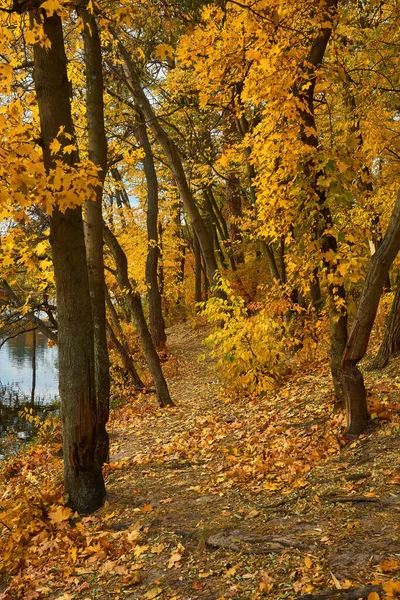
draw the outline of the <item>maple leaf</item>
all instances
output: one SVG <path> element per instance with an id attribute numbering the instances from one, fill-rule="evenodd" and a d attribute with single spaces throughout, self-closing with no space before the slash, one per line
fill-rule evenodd
<path id="1" fill-rule="evenodd" d="M 54 509 L 47 514 L 49 518 L 52 523 L 57 524 L 61 523 L 61 522 L 69 520 L 74 513 L 74 511 L 68 507 L 60 506 L 56 507 L 54 507 Z"/>
<path id="2" fill-rule="evenodd" d="M 61 144 L 58 139 L 54 139 L 52 143 L 51 141 L 49 148 L 50 147 L 51 154 L 54 155 L 58 153 L 61 147 Z"/>
<path id="3" fill-rule="evenodd" d="M 174 55 L 174 51 L 172 47 L 170 45 L 166 44 L 161 44 L 157 46 L 156 51 L 156 56 L 161 59 L 164 60 L 168 57 L 173 57 Z"/>
<path id="4" fill-rule="evenodd" d="M 41 4 L 41 8 L 42 8 L 47 11 L 46 12 L 47 16 L 49 17 L 53 16 L 55 12 L 59 11 L 62 7 L 60 0 L 46 0 Z"/>
<path id="5" fill-rule="evenodd" d="M 185 548 L 180 544 L 178 544 L 178 546 L 171 555 L 167 565 L 169 569 L 173 568 L 174 567 L 178 567 L 183 553 Z"/>

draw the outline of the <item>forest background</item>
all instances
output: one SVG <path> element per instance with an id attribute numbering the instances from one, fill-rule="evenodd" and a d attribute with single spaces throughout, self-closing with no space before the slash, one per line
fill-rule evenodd
<path id="1" fill-rule="evenodd" d="M 81 515 L 102 507 L 106 493 L 102 468 L 109 458 L 108 430 L 111 364 L 111 392 L 155 393 L 160 408 L 174 405 L 161 365 L 168 355 L 166 327 L 194 318 L 212 328 L 206 342 L 232 395 L 266 398 L 292 371 L 317 362 L 329 362 L 332 376 L 332 407 L 345 410 L 347 439 L 363 434 L 369 423 L 367 396 L 362 372 L 357 365 L 365 355 L 380 300 L 380 327 L 384 336 L 373 367 L 381 369 L 400 348 L 400 322 L 397 254 L 400 248 L 399 139 L 399 6 L 395 0 L 226 1 L 148 2 L 1 0 L 0 9 L 1 248 L 0 253 L 3 334 L 11 335 L 37 327 L 59 349 L 64 485 L 68 505 Z"/>

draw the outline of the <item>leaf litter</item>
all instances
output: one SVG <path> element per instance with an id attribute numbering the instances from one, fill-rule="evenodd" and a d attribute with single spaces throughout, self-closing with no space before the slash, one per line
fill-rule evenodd
<path id="1" fill-rule="evenodd" d="M 0 495 L 0 600 L 45 598 L 63 600 L 160 598 L 172 600 L 202 598 L 209 600 L 344 597 L 354 587 L 368 599 L 400 597 L 400 458 L 398 452 L 400 429 L 400 377 L 397 370 L 368 373 L 369 399 L 373 418 L 367 433 L 352 441 L 345 438 L 343 413 L 334 406 L 329 374 L 324 365 L 310 363 L 294 369 L 278 388 L 261 396 L 237 396 L 228 388 L 222 388 L 210 358 L 199 362 L 204 334 L 184 324 L 169 329 L 170 357 L 164 368 L 176 407 L 161 411 L 150 395 L 131 398 L 114 409 L 110 421 L 112 452 L 110 464 L 105 467 L 108 495 L 105 507 L 88 517 L 80 517 L 68 508 L 62 494 L 62 470 L 59 433 L 5 462 L 2 469 Z M 320 595 L 329 589 L 332 596 Z"/>

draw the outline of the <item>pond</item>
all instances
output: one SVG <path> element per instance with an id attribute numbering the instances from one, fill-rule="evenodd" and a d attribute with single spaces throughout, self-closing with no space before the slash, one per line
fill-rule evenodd
<path id="1" fill-rule="evenodd" d="M 8 431 L 14 433 L 17 440 L 29 439 L 31 432 L 31 428 L 24 419 L 20 418 L 18 414 L 25 406 L 31 407 L 36 411 L 42 412 L 46 407 L 51 408 L 58 399 L 58 355 L 56 347 L 49 348 L 47 340 L 40 332 L 29 332 L 8 340 L 0 350 L 0 458 L 4 451 L 4 445 L 1 440 Z"/>

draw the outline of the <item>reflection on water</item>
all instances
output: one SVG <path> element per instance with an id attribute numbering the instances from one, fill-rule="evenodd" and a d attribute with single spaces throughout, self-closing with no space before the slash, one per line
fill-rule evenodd
<path id="1" fill-rule="evenodd" d="M 29 437 L 30 431 L 26 421 L 18 416 L 18 412 L 25 406 L 33 407 L 40 411 L 46 406 L 53 404 L 58 398 L 58 380 L 57 347 L 49 348 L 47 344 L 47 340 L 41 333 L 36 333 L 35 340 L 32 331 L 7 341 L 0 350 L 0 436 L 7 431 L 11 431 L 15 433 L 17 439 L 25 439 Z M 36 372 L 33 371 L 33 359 L 35 355 Z M 0 458 L 2 453 L 0 441 Z"/>

